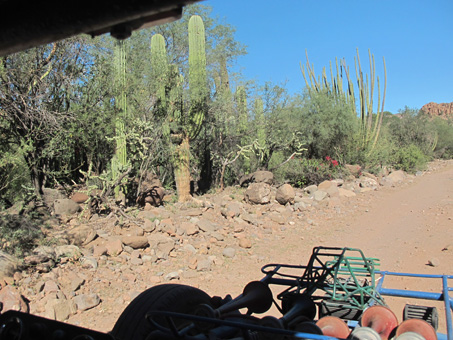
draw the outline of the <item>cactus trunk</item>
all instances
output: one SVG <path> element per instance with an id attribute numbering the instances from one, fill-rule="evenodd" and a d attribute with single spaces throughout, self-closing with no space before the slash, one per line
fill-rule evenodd
<path id="1" fill-rule="evenodd" d="M 189 138 L 186 136 L 184 136 L 180 144 L 176 146 L 175 151 L 175 157 L 176 159 L 174 172 L 176 185 L 178 196 L 178 201 L 183 202 L 187 201 L 191 199 L 190 188 L 190 166 L 189 168 L 190 160 L 190 149 Z"/>
<path id="2" fill-rule="evenodd" d="M 165 118 L 167 114 L 166 84 L 168 77 L 168 69 L 169 69 L 166 52 L 164 37 L 160 34 L 154 34 L 151 39 L 151 65 L 152 71 L 151 75 L 152 79 L 152 92 L 154 96 L 155 103 L 154 108 L 154 115 L 160 118 Z"/>
<path id="3" fill-rule="evenodd" d="M 117 113 L 116 118 L 116 147 L 115 154 L 112 160 L 112 174 L 114 180 L 119 177 L 122 171 L 124 171 L 127 165 L 127 157 L 126 140 L 125 125 L 124 123 L 127 118 L 127 106 L 126 83 L 126 55 L 124 41 L 118 41 L 115 48 L 115 58 L 114 56 L 115 70 L 116 96 L 115 105 Z M 121 190 L 120 185 L 113 189 L 117 198 L 118 198 Z"/>
<path id="4" fill-rule="evenodd" d="M 207 109 L 208 90 L 207 83 L 206 61 L 205 46 L 205 32 L 203 22 L 200 16 L 195 15 L 190 18 L 188 30 L 189 36 L 189 83 L 190 105 L 188 121 L 186 125 L 186 129 L 189 139 L 194 139 L 197 137 L 201 130 Z"/>

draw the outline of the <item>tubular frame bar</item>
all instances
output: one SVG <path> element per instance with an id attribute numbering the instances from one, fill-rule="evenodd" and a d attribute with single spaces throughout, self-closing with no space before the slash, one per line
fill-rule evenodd
<path id="1" fill-rule="evenodd" d="M 442 275 L 422 274 L 418 274 L 383 271 L 376 271 L 376 273 L 381 275 L 377 286 L 376 287 L 377 291 L 382 295 L 387 296 L 404 297 L 427 300 L 444 301 L 445 307 L 445 314 L 447 329 L 447 340 L 453 340 L 453 328 L 452 321 L 453 300 L 448 291 L 453 291 L 453 288 L 448 286 L 448 279 L 453 279 L 453 275 Z M 394 289 L 383 288 L 383 284 L 384 280 L 387 275 L 393 276 L 422 278 L 435 279 L 442 279 L 442 293 L 437 293 L 421 291 Z"/>

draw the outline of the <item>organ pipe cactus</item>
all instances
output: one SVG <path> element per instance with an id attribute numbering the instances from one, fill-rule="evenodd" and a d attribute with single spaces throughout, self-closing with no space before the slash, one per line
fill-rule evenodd
<path id="1" fill-rule="evenodd" d="M 349 68 L 343 58 L 339 64 L 338 59 L 335 60 L 336 72 L 335 76 L 332 67 L 332 63 L 330 63 L 330 75 L 331 81 L 329 82 L 324 68 L 321 77 L 316 78 L 313 66 L 309 62 L 307 52 L 306 55 L 307 60 L 306 69 L 301 63 L 301 69 L 307 88 L 311 91 L 315 91 L 319 92 L 323 90 L 328 89 L 330 93 L 336 96 L 344 96 L 346 100 L 350 105 L 355 115 L 359 117 L 361 121 L 361 128 L 360 133 L 362 145 L 360 147 L 372 152 L 377 142 L 380 132 L 383 117 L 387 80 L 385 58 L 383 58 L 384 74 L 384 85 L 381 107 L 381 97 L 380 80 L 375 74 L 375 62 L 374 55 L 369 51 L 370 74 L 364 77 L 361 65 L 359 52 L 357 48 L 356 52 L 355 65 L 358 94 L 358 104 L 357 106 L 354 88 L 354 84 L 350 76 Z M 376 116 L 373 120 L 373 97 L 375 90 L 376 78 L 378 95 Z M 345 80 L 347 85 L 347 91 L 342 87 Z M 342 78 L 344 74 L 346 79 Z"/>

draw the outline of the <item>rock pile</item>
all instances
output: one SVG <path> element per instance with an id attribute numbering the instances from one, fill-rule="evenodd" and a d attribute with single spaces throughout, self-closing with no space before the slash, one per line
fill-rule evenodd
<path id="1" fill-rule="evenodd" d="M 229 188 L 221 194 L 205 195 L 195 202 L 130 210 L 121 217 L 92 215 L 87 222 L 76 215 L 76 210 L 52 231 L 52 246 L 40 246 L 25 258 L 22 271 L 11 265 L 16 261 L 5 255 L 0 254 L 0 263 L 4 269 L 1 280 L 0 300 L 7 308 L 26 310 L 29 304 L 32 313 L 59 320 L 65 320 L 75 314 L 94 308 L 111 308 L 106 306 L 124 305 L 145 289 L 158 283 L 203 275 L 209 277 L 209 273 L 231 261 L 239 260 L 242 255 L 247 255 L 261 236 L 282 232 L 287 228 L 303 228 L 314 223 L 311 219 L 312 213 L 324 206 L 338 207 L 340 202 L 367 191 L 378 190 L 380 186 L 395 186 L 410 177 L 402 172 L 394 172 L 387 176 L 379 178 L 365 172 L 349 181 L 337 180 L 328 181 L 297 190 L 287 183 L 275 188 L 269 174 L 256 173 L 245 182 L 249 183 L 247 188 Z M 55 196 L 55 202 L 62 202 L 64 198 Z"/>

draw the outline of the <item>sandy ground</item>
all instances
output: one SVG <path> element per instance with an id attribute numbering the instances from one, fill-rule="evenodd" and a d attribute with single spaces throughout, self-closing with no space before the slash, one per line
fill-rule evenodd
<path id="1" fill-rule="evenodd" d="M 312 215 L 314 224 L 308 228 L 290 227 L 269 238 L 256 239 L 249 257 L 244 259 L 241 263 L 229 264 L 211 280 L 192 282 L 187 283 L 195 285 L 213 295 L 223 296 L 228 293 L 234 296 L 239 295 L 247 282 L 261 278 L 260 267 L 267 263 L 306 264 L 314 246 L 350 247 L 361 249 L 367 257 L 374 257 L 380 259 L 380 269 L 384 271 L 429 274 L 444 274 L 453 275 L 453 162 L 433 165 L 433 170 L 406 182 L 399 187 L 391 188 L 382 188 L 377 191 L 364 193 L 337 206 L 327 206 Z M 435 292 L 441 292 L 441 279 L 427 279 L 413 278 L 407 279 L 386 277 L 384 287 Z M 402 309 L 406 303 L 418 304 L 437 307 L 441 315 L 440 330 L 445 327 L 444 310 L 444 303 L 418 300 L 386 298 L 387 303 L 402 322 Z M 453 278 L 448 284 L 453 287 Z M 430 260 L 435 266 L 429 265 Z M 446 246 L 450 250 L 443 250 Z"/>

